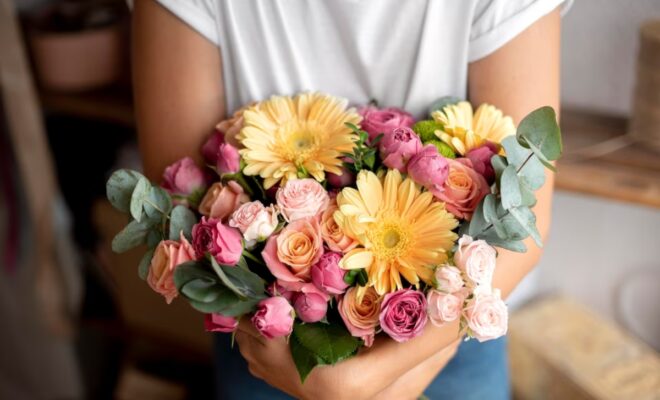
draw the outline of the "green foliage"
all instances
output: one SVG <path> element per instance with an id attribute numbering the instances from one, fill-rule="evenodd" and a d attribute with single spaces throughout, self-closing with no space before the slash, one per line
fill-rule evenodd
<path id="1" fill-rule="evenodd" d="M 106 186 L 106 194 L 108 199 L 113 206 L 120 211 L 127 213 L 130 211 L 131 200 L 132 194 L 140 178 L 145 178 L 141 174 L 135 171 L 125 169 L 121 169 L 114 172 L 108 180 Z"/>
<path id="2" fill-rule="evenodd" d="M 437 140 L 438 138 L 435 134 L 436 130 L 442 130 L 442 125 L 434 120 L 430 119 L 431 120 L 422 120 L 415 123 L 412 128 L 415 133 L 419 136 L 423 143 L 426 143 L 432 140 Z"/>
<path id="3" fill-rule="evenodd" d="M 131 196 L 130 209 L 130 214 L 135 220 L 139 222 L 141 221 L 146 197 L 149 195 L 151 188 L 149 181 L 144 177 L 140 177 L 135 187 Z"/>
<path id="4" fill-rule="evenodd" d="M 112 242 L 112 250 L 117 253 L 122 253 L 145 243 L 150 230 L 149 224 L 145 221 L 140 222 L 133 220 L 121 231 L 115 236 Z"/>
<path id="5" fill-rule="evenodd" d="M 360 344 L 360 340 L 350 335 L 346 328 L 338 323 L 319 323 L 309 324 L 295 323 L 290 342 L 291 352 L 302 382 L 304 382 L 306 378 L 313 368 L 318 365 L 331 365 L 355 355 Z"/>
<path id="6" fill-rule="evenodd" d="M 435 145 L 438 150 L 439 154 L 440 154 L 446 158 L 454 159 L 456 158 L 456 154 L 451 147 L 444 142 L 438 139 L 434 139 L 436 140 L 431 140 L 426 143 Z"/>
<path id="7" fill-rule="evenodd" d="M 183 205 L 177 205 L 172 211 L 170 218 L 169 238 L 172 240 L 179 240 L 181 231 L 184 235 L 190 241 L 192 238 L 192 227 L 197 223 L 197 219 L 192 211 Z"/>
<path id="8" fill-rule="evenodd" d="M 251 298 L 255 298 L 264 293 L 265 287 L 265 282 L 256 274 L 252 272 L 247 268 L 235 266 L 220 265 L 213 257 L 209 257 L 212 267 L 224 285 L 243 300 Z"/>
<path id="9" fill-rule="evenodd" d="M 147 279 L 148 272 L 153 256 L 155 252 L 155 249 L 149 249 L 144 255 L 140 262 L 138 269 L 138 276 L 143 280 Z"/>
<path id="10" fill-rule="evenodd" d="M 517 137 L 508 137 L 501 142 L 506 154 L 506 158 L 496 154 L 490 159 L 496 174 L 496 184 L 494 192 L 486 196 L 476 209 L 469 224 L 461 228 L 461 233 L 466 233 L 477 239 L 483 239 L 495 246 L 521 252 L 526 251 L 526 247 L 521 241 L 531 236 L 540 248 L 542 244 L 541 237 L 536 227 L 536 218 L 530 208 L 537 203 L 534 194 L 545 182 L 544 165 L 551 167 L 548 161 L 556 160 L 561 155 L 561 136 L 556 121 L 554 111 L 547 106 L 534 111 L 523 120 L 518 129 Z"/>
<path id="11" fill-rule="evenodd" d="M 349 170 L 356 173 L 363 169 L 367 169 L 373 171 L 377 170 L 377 144 L 382 138 L 382 133 L 376 137 L 369 144 L 369 137 L 367 132 L 360 129 L 355 125 L 351 123 L 346 123 L 346 126 L 353 130 L 357 137 L 352 153 L 343 153 L 342 155 L 352 161 L 348 162 L 344 162 L 343 165 Z"/>

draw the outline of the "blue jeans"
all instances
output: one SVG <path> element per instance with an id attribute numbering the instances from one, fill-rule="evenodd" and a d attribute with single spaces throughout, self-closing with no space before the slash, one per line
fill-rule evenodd
<path id="1" fill-rule="evenodd" d="M 506 400 L 511 398 L 510 392 L 506 337 L 483 343 L 473 340 L 461 344 L 455 356 L 428 387 L 424 394 L 430 399 L 493 400 Z M 249 374 L 246 363 L 240 354 L 237 347 L 230 349 L 230 334 L 216 334 L 215 352 L 216 360 L 216 376 L 217 398 L 224 400 L 252 399 L 257 400 L 287 400 L 292 398 Z"/>

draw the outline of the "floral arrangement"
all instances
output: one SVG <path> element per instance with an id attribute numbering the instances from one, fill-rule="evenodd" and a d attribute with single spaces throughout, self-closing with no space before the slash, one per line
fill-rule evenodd
<path id="1" fill-rule="evenodd" d="M 544 106 L 528 115 L 516 128 L 511 119 L 491 105 L 481 104 L 474 113 L 470 103 L 446 97 L 433 104 L 428 119 L 418 120 L 403 110 L 369 105 L 350 109 L 346 100 L 322 93 L 303 93 L 293 96 L 278 96 L 248 105 L 220 124 L 200 150 L 207 167 L 202 169 L 189 157 L 166 168 L 161 186 L 154 185 L 136 171 L 118 170 L 108 179 L 107 194 L 112 205 L 131 216 L 129 224 L 113 239 L 113 250 L 121 252 L 146 243 L 147 250 L 138 268 L 139 275 L 169 303 L 180 296 L 206 315 L 206 330 L 214 332 L 234 332 L 241 317 L 248 318 L 265 338 L 287 337 L 302 381 L 316 365 L 332 364 L 356 354 L 361 346 L 371 346 L 379 333 L 401 343 L 420 334 L 428 322 L 437 325 L 456 323 L 457 334 L 483 341 L 498 338 L 507 332 L 507 307 L 492 284 L 498 247 L 522 252 L 526 250 L 522 240 L 530 236 L 541 246 L 532 207 L 535 203 L 534 191 L 544 185 L 544 165 L 549 168 L 561 153 L 561 138 L 553 109 Z"/>

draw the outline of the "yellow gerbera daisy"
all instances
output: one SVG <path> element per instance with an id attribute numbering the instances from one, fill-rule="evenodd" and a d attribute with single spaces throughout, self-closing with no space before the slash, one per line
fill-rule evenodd
<path id="1" fill-rule="evenodd" d="M 463 101 L 453 105 L 445 106 L 442 111 L 436 111 L 432 113 L 433 120 L 443 125 L 443 129 L 435 132 L 438 137 L 460 155 L 464 155 L 472 149 L 481 146 L 488 141 L 499 145 L 504 138 L 510 135 L 514 135 L 516 131 L 515 126 L 511 117 L 503 115 L 502 111 L 489 104 L 480 104 L 473 116 L 473 109 L 469 102 Z"/>
<path id="2" fill-rule="evenodd" d="M 389 170 L 381 181 L 373 172 L 363 170 L 358 174 L 356 182 L 357 188 L 344 188 L 337 196 L 338 211 L 334 215 L 336 221 L 345 234 L 357 240 L 361 246 L 347 253 L 340 262 L 342 269 L 354 269 L 365 268 L 369 278 L 367 287 L 373 286 L 380 295 L 402 288 L 401 276 L 414 285 L 418 285 L 420 279 L 428 283 L 432 282 L 434 266 L 447 261 L 447 252 L 453 245 L 458 236 L 452 230 L 457 227 L 458 222 L 453 215 L 445 210 L 444 203 L 435 200 L 431 192 L 424 192 L 409 178 L 404 179 L 398 170 Z"/>
<path id="3" fill-rule="evenodd" d="M 341 175 L 341 152 L 352 152 L 355 134 L 344 124 L 348 122 L 358 125 L 362 118 L 352 108 L 347 110 L 347 100 L 320 93 L 302 93 L 294 97 L 286 96 L 275 96 L 250 108 L 243 113 L 244 123 L 238 138 L 245 147 L 239 151 L 246 164 L 244 171 L 245 175 L 258 175 L 264 178 L 264 185 L 267 189 L 280 181 L 284 183 L 288 180 L 309 174 L 319 181 L 324 180 L 326 171 Z"/>

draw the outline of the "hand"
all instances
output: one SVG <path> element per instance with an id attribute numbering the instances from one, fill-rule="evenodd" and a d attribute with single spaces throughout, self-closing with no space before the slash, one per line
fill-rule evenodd
<path id="1" fill-rule="evenodd" d="M 387 388 L 376 395 L 373 399 L 409 399 L 413 400 L 419 398 L 431 382 L 440 372 L 454 356 L 462 339 L 457 339 L 456 341 L 406 373 L 399 378 Z"/>
<path id="2" fill-rule="evenodd" d="M 333 366 L 316 367 L 302 385 L 299 376 L 291 356 L 289 347 L 284 338 L 272 339 L 263 338 L 254 328 L 248 320 L 243 319 L 235 336 L 242 355 L 248 362 L 250 373 L 292 396 L 299 398 L 330 399 L 339 399 L 346 398 L 355 399 L 372 398 L 375 394 L 368 390 L 375 387 L 386 388 L 378 393 L 375 398 L 416 398 L 453 356 L 459 343 L 458 340 L 399 377 L 393 382 L 376 382 L 372 379 L 364 383 L 359 377 L 367 375 L 380 378 L 380 374 L 364 374 L 364 368 L 380 364 L 371 359 L 367 360 L 369 351 Z"/>

